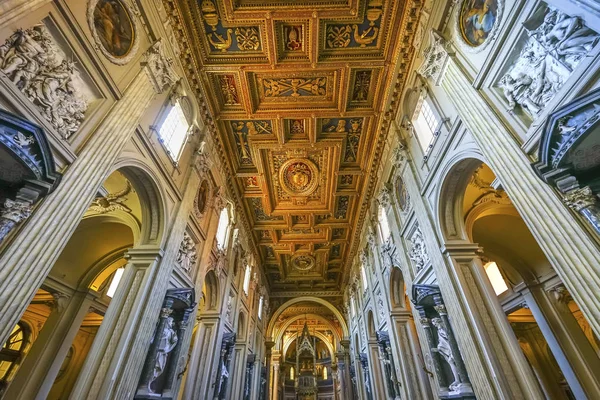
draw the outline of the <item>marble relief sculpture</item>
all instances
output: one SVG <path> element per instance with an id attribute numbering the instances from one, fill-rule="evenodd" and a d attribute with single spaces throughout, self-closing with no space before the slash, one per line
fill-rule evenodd
<path id="1" fill-rule="evenodd" d="M 196 245 L 190 235 L 185 231 L 178 253 L 176 261 L 186 273 L 190 273 L 195 265 L 198 259 L 198 255 L 196 249 Z"/>
<path id="2" fill-rule="evenodd" d="M 60 133 L 63 138 L 67 139 L 77 131 L 83 120 L 85 112 L 88 106 L 88 101 L 82 94 L 80 84 L 81 78 L 73 61 L 67 59 L 65 55 L 55 42 L 45 26 L 38 25 L 26 30 L 18 29 L 0 48 L 0 69 L 25 95 L 31 102 L 35 104 L 41 113 Z"/>
<path id="3" fill-rule="evenodd" d="M 532 118 L 536 119 L 538 115 L 556 94 L 581 61 L 597 43 L 600 37 L 597 33 L 586 26 L 581 18 L 570 16 L 552 7 L 547 7 L 542 21 L 536 15 L 525 22 L 528 37 L 519 55 L 507 72 L 498 82 L 508 103 L 509 111 L 514 111 L 520 108 Z"/>

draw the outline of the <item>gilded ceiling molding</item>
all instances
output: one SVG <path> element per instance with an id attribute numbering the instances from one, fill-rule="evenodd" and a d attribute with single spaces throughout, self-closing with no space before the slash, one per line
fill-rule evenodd
<path id="1" fill-rule="evenodd" d="M 375 170 L 382 161 L 381 155 L 385 144 L 393 121 L 399 106 L 399 101 L 402 95 L 407 78 L 411 70 L 414 58 L 414 48 L 412 45 L 418 20 L 420 17 L 424 2 L 417 0 L 409 0 L 404 7 L 404 14 L 402 18 L 402 24 L 400 28 L 399 47 L 395 53 L 398 57 L 395 61 L 400 63 L 399 70 L 390 99 L 388 108 L 383 114 L 380 131 L 375 147 L 375 153 L 371 170 Z M 370 174 L 366 195 L 362 204 L 359 217 L 356 226 L 362 226 L 369 208 L 370 200 L 375 189 L 377 179 L 376 174 Z M 348 259 L 351 261 L 358 248 L 358 240 L 362 233 L 357 229 L 354 234 L 354 241 Z M 347 272 L 341 282 L 347 282 Z"/>
<path id="2" fill-rule="evenodd" d="M 206 102 L 207 97 L 197 73 L 200 63 L 195 59 L 191 49 L 193 40 L 189 39 L 186 33 L 182 16 L 182 12 L 177 5 L 175 0 L 163 0 L 163 4 L 169 16 L 177 42 L 181 44 L 181 48 L 184 49 L 181 60 L 185 75 L 191 88 L 195 93 L 205 126 L 208 132 L 207 139 L 212 142 L 210 147 L 215 150 L 219 155 L 214 158 L 210 157 L 218 164 L 218 169 L 224 172 L 231 176 L 233 175 L 228 165 L 224 150 L 224 147 L 220 140 L 214 120 L 210 111 L 209 106 Z M 251 251 L 256 259 L 259 259 L 258 255 L 257 244 L 252 233 L 252 229 L 246 217 L 246 213 L 240 213 L 239 220 L 245 232 L 245 237 L 250 237 Z M 237 204 L 241 204 L 242 199 L 231 179 L 224 179 Z"/>

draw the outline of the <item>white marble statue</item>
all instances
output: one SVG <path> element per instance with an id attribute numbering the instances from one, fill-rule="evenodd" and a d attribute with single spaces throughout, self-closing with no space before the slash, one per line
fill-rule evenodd
<path id="1" fill-rule="evenodd" d="M 449 386 L 450 390 L 455 391 L 460 387 L 460 379 L 454 356 L 451 347 L 450 347 L 448 334 L 442 324 L 442 320 L 439 318 L 433 318 L 431 321 L 434 326 L 436 327 L 438 335 L 438 343 L 437 348 L 433 350 L 439 353 L 444 358 L 451 368 L 454 380 Z"/>
<path id="2" fill-rule="evenodd" d="M 171 317 L 167 317 L 166 324 L 158 342 L 157 351 L 152 379 L 149 381 L 149 386 L 164 372 L 169 354 L 175 347 L 178 341 L 178 337 L 176 333 L 174 319 Z M 153 390 L 149 387 L 150 391 Z"/>

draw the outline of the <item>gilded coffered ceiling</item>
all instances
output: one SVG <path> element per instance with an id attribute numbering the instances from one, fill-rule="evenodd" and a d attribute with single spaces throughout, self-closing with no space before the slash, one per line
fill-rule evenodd
<path id="1" fill-rule="evenodd" d="M 169 6 L 185 48 L 182 55 L 189 68 L 188 77 L 199 85 L 198 95 L 206 104 L 206 114 L 220 147 L 231 185 L 230 189 L 240 202 L 272 291 L 335 291 L 340 289 L 360 236 L 357 227 L 361 226 L 376 178 L 372 172 L 377 166 L 404 77 L 412 58 L 412 35 L 419 12 L 420 1 L 368 0 L 167 0 Z"/>

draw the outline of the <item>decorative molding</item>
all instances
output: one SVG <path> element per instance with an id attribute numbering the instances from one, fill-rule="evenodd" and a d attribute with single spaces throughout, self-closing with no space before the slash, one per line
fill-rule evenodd
<path id="1" fill-rule="evenodd" d="M 123 211 L 127 213 L 131 213 L 131 209 L 123 203 L 127 200 L 127 196 L 131 191 L 132 187 L 129 181 L 125 180 L 126 184 L 125 188 L 119 191 L 114 193 L 110 193 L 105 196 L 100 196 L 95 198 L 90 205 L 89 210 L 95 213 L 102 214 L 115 211 Z"/>
<path id="2" fill-rule="evenodd" d="M 430 262 L 430 258 L 427 252 L 425 241 L 422 233 L 419 227 L 417 227 L 411 236 L 409 240 L 411 246 L 409 253 L 409 257 L 413 262 L 414 265 L 417 272 L 421 271 Z"/>

